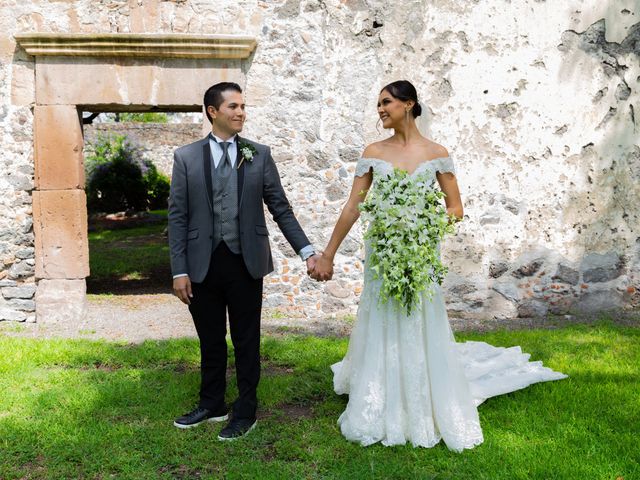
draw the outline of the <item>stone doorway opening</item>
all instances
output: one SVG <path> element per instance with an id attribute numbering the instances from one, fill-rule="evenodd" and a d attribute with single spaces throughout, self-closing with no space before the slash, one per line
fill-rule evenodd
<path id="1" fill-rule="evenodd" d="M 82 111 L 84 146 L 85 193 L 87 198 L 89 255 L 90 275 L 86 278 L 87 295 L 137 295 L 171 293 L 171 283 L 167 231 L 167 206 L 174 149 L 203 137 L 202 111 L 195 112 L 173 111 L 100 112 Z"/>
<path id="2" fill-rule="evenodd" d="M 243 61 L 251 56 L 257 43 L 250 37 L 211 35 L 204 36 L 149 34 L 17 34 L 16 39 L 26 53 L 35 57 L 36 103 L 34 109 L 34 155 L 35 167 L 33 199 L 33 226 L 35 241 L 36 279 L 36 322 L 76 322 L 84 316 L 86 305 L 86 278 L 89 274 L 88 232 L 83 154 L 82 111 L 200 111 L 203 91 L 218 81 L 234 81 L 244 86 L 246 66 Z"/>

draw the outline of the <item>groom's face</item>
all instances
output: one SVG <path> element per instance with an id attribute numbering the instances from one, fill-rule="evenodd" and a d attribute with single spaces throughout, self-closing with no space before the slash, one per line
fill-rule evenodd
<path id="1" fill-rule="evenodd" d="M 242 131 L 246 116 L 244 99 L 242 94 L 234 90 L 228 90 L 222 92 L 223 101 L 217 110 L 214 106 L 208 106 L 208 111 L 212 118 L 212 127 L 220 133 L 230 135 L 234 135 Z"/>

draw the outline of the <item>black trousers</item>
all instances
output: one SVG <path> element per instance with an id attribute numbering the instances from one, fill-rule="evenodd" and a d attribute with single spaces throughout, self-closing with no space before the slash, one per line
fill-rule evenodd
<path id="1" fill-rule="evenodd" d="M 257 388 L 260 376 L 260 322 L 262 299 L 263 280 L 252 278 L 246 268 L 242 256 L 231 252 L 225 243 L 221 242 L 213 253 L 208 273 L 202 283 L 192 283 L 193 296 L 189 309 L 192 315 L 200 342 L 201 360 L 201 372 L 200 407 L 210 409 L 216 412 L 225 411 L 226 369 L 227 365 L 226 320 L 228 309 L 231 338 L 234 348 L 237 380 L 239 395 L 233 406 L 233 417 L 251 419 L 255 418 L 257 403 Z"/>

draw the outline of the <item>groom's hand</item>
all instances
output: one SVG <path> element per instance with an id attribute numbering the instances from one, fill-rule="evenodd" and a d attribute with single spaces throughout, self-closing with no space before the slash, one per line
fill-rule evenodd
<path id="1" fill-rule="evenodd" d="M 313 273 L 317 261 L 320 256 L 318 254 L 314 254 L 306 260 L 307 270 L 307 274 L 310 275 Z"/>
<path id="2" fill-rule="evenodd" d="M 187 276 L 182 276 L 173 279 L 173 290 L 175 295 L 185 304 L 190 305 L 190 298 L 193 297 L 190 278 Z"/>
<path id="3" fill-rule="evenodd" d="M 322 255 L 316 260 L 314 271 L 309 275 L 314 279 L 320 281 L 327 281 L 332 279 L 333 273 L 333 261 L 326 256 Z"/>

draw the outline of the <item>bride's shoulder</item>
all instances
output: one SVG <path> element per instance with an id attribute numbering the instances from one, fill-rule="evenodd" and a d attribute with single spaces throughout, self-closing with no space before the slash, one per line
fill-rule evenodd
<path id="1" fill-rule="evenodd" d="M 362 158 L 380 158 L 383 148 L 383 141 L 379 141 L 370 144 L 366 146 L 362 154 Z"/>
<path id="2" fill-rule="evenodd" d="M 429 144 L 425 147 L 427 148 L 429 157 L 434 159 L 439 158 L 445 158 L 449 157 L 449 153 L 447 149 L 443 146 L 433 141 L 429 141 Z"/>

